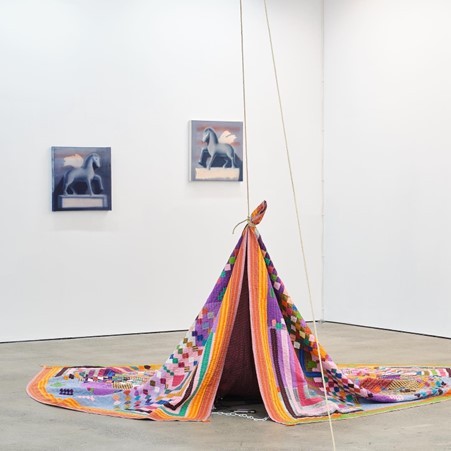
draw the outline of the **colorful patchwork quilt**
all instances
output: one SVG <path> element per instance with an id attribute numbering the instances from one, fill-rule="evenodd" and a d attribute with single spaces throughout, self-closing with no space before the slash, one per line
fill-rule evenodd
<path id="1" fill-rule="evenodd" d="M 320 345 L 289 296 L 278 274 L 256 227 L 267 209 L 264 201 L 252 214 L 239 240 L 202 309 L 184 338 L 163 365 L 54 367 L 44 367 L 30 383 L 27 388 L 29 395 L 39 402 L 75 410 L 105 415 L 163 421 L 205 421 L 209 419 L 215 402 L 218 398 L 237 397 L 263 402 L 269 416 L 273 421 L 287 425 L 327 420 L 329 414 L 334 418 L 344 418 L 450 399 L 451 369 L 443 367 L 414 367 L 374 366 L 342 368 L 338 366 Z M 326 400 L 320 369 L 321 359 L 327 396 Z"/>

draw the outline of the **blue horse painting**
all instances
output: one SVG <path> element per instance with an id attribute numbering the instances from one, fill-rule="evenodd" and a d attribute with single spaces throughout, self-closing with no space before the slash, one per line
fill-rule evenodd
<path id="1" fill-rule="evenodd" d="M 52 147 L 53 178 L 52 211 L 77 210 L 111 210 L 111 148 L 56 147 Z"/>

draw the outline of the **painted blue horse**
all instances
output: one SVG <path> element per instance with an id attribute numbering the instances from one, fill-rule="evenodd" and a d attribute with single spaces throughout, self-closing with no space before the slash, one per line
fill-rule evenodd
<path id="1" fill-rule="evenodd" d="M 96 180 L 102 192 L 104 190 L 101 176 L 94 172 L 100 167 L 100 156 L 96 153 L 92 153 L 87 156 L 81 167 L 73 168 L 66 172 L 64 176 L 64 195 L 76 195 L 78 194 L 74 188 L 73 184 L 76 182 L 86 182 L 88 194 L 92 196 L 94 193 L 92 185 L 93 180 Z"/>
<path id="2" fill-rule="evenodd" d="M 232 169 L 236 167 L 235 162 L 235 150 L 230 144 L 224 143 L 219 142 L 216 132 L 211 128 L 209 127 L 204 130 L 203 135 L 202 141 L 207 144 L 206 150 L 207 148 L 210 158 L 207 164 L 207 169 L 211 169 L 212 164 L 215 158 L 219 156 L 223 157 L 225 160 L 224 168 L 228 165 L 227 159 L 229 159 L 231 164 Z"/>

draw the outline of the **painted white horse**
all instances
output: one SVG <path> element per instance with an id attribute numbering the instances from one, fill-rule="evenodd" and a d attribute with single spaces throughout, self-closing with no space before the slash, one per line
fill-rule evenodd
<path id="1" fill-rule="evenodd" d="M 233 147 L 228 143 L 224 142 L 219 142 L 218 138 L 215 131 L 209 127 L 204 130 L 203 135 L 202 141 L 206 143 L 208 152 L 210 154 L 210 158 L 207 164 L 207 169 L 211 169 L 212 164 L 216 156 L 220 156 L 225 157 L 226 162 L 223 167 L 227 167 L 227 158 L 230 160 L 232 168 L 236 168 L 235 161 L 235 151 Z"/>
<path id="2" fill-rule="evenodd" d="M 96 180 L 100 186 L 100 190 L 104 190 L 101 176 L 95 173 L 95 170 L 100 167 L 100 156 L 96 153 L 92 153 L 87 156 L 81 167 L 75 167 L 66 172 L 64 176 L 64 195 L 75 195 L 77 194 L 73 186 L 70 186 L 75 182 L 82 182 L 86 183 L 89 195 L 94 195 L 92 187 L 92 181 Z"/>

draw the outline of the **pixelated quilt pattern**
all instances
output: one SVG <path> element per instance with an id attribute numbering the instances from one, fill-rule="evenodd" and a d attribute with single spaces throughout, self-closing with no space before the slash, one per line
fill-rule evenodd
<path id="1" fill-rule="evenodd" d="M 210 417 L 220 379 L 228 376 L 222 372 L 227 353 L 235 352 L 229 344 L 240 297 L 243 277 L 248 276 L 249 303 L 253 356 L 260 393 L 269 417 L 274 421 L 287 425 L 326 420 L 328 413 L 335 419 L 391 410 L 450 398 L 451 368 L 374 366 L 339 368 L 322 347 L 317 344 L 315 337 L 289 296 L 274 266 L 256 227 L 266 211 L 265 201 L 252 214 L 238 242 L 206 302 L 188 332 L 163 365 L 56 367 L 44 367 L 28 385 L 27 390 L 31 397 L 42 403 L 85 412 L 129 418 L 148 419 L 163 421 L 206 421 Z M 324 382 L 321 376 L 320 360 L 324 371 Z"/>

